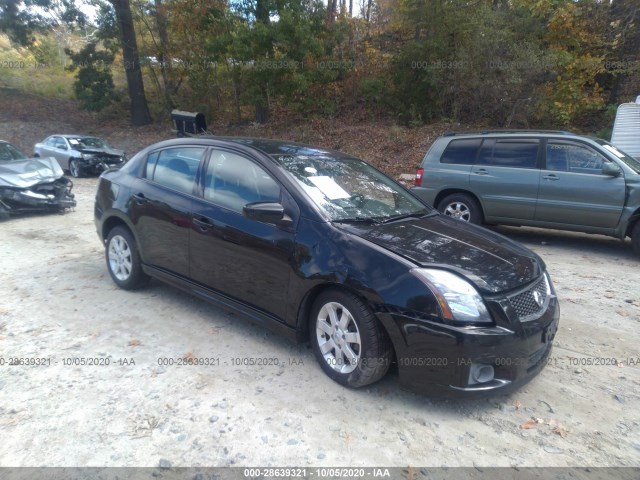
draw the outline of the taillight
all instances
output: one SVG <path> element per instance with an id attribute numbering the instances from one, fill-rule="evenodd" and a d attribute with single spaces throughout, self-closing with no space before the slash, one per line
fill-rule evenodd
<path id="1" fill-rule="evenodd" d="M 417 187 L 421 186 L 422 181 L 424 172 L 424 169 L 422 168 L 418 168 L 415 176 L 414 185 Z"/>

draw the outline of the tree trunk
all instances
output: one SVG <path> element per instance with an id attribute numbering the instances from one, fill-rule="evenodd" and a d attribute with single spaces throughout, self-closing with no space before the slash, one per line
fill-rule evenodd
<path id="1" fill-rule="evenodd" d="M 337 8 L 337 0 L 328 0 L 327 7 L 327 23 L 329 24 L 333 24 L 335 20 Z"/>
<path id="2" fill-rule="evenodd" d="M 162 0 L 154 0 L 155 6 L 155 16 L 158 32 L 160 52 L 159 55 L 160 69 L 164 87 L 165 107 L 169 113 L 175 106 L 172 97 L 176 92 L 176 88 L 174 84 L 171 71 L 172 69 L 172 58 L 167 54 L 169 50 L 169 42 L 167 30 L 167 21 L 166 16 L 163 10 L 163 5 Z"/>
<path id="3" fill-rule="evenodd" d="M 131 121 L 134 126 L 141 126 L 151 123 L 151 118 L 146 100 L 134 27 L 129 0 L 111 0 L 116 12 L 116 16 L 120 30 L 121 43 L 123 54 L 123 59 L 127 82 L 130 101 Z"/>
<path id="4" fill-rule="evenodd" d="M 255 120 L 257 124 L 266 123 L 268 120 L 270 115 L 269 108 L 267 90 L 267 85 L 263 83 L 260 87 L 260 98 L 256 101 L 255 108 Z M 270 23 L 269 14 L 269 9 L 267 3 L 268 0 L 256 0 L 256 19 L 257 21 L 267 25 Z"/>

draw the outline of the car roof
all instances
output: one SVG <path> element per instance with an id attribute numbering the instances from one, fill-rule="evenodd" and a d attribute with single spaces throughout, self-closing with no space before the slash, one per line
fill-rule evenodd
<path id="1" fill-rule="evenodd" d="M 356 158 L 344 153 L 315 146 L 290 141 L 249 137 L 238 137 L 207 135 L 202 135 L 193 137 L 183 137 L 159 142 L 151 147 L 158 148 L 188 144 L 205 145 L 214 145 L 213 142 L 223 142 L 246 147 L 262 152 L 268 156 L 283 155 L 318 156 L 329 156 L 333 158 Z"/>
<path id="2" fill-rule="evenodd" d="M 496 129 L 494 130 L 486 130 L 463 132 L 454 132 L 456 131 L 446 132 L 440 136 L 445 137 L 480 136 L 501 136 L 505 135 L 509 136 L 513 135 L 514 136 L 556 136 L 579 137 L 583 136 L 573 132 L 560 130 L 541 130 L 519 129 Z"/>
<path id="3" fill-rule="evenodd" d="M 60 136 L 66 138 L 100 138 L 93 135 L 75 134 L 62 134 L 58 135 L 50 135 L 53 136 Z"/>

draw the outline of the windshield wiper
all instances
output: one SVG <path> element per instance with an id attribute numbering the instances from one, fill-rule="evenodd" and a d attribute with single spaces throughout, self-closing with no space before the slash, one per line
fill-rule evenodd
<path id="1" fill-rule="evenodd" d="M 376 217 L 354 217 L 350 218 L 336 219 L 331 222 L 338 223 L 359 223 L 378 224 L 382 223 L 380 218 Z"/>
<path id="2" fill-rule="evenodd" d="M 428 211 L 424 210 L 414 212 L 392 216 L 384 219 L 381 223 L 386 224 L 395 221 L 407 218 L 422 218 L 428 216 L 433 216 L 438 214 L 437 210 Z"/>

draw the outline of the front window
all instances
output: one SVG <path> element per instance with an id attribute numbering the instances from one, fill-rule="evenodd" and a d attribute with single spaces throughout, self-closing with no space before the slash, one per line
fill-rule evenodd
<path id="1" fill-rule="evenodd" d="M 103 140 L 99 138 L 95 137 L 76 137 L 74 138 L 68 138 L 69 143 L 71 144 L 73 148 L 77 148 L 81 149 L 86 148 L 109 148 L 109 145 Z"/>
<path id="2" fill-rule="evenodd" d="M 14 146 L 8 143 L 0 143 L 0 161 L 8 161 L 26 158 L 26 155 Z"/>
<path id="3" fill-rule="evenodd" d="M 608 161 L 603 156 L 588 146 L 573 142 L 561 141 L 549 141 L 547 145 L 546 158 L 547 156 L 546 164 L 547 170 L 563 171 L 575 173 L 596 174 L 601 174 L 604 163 Z"/>
<path id="4" fill-rule="evenodd" d="M 267 172 L 250 160 L 239 155 L 229 152 L 214 150 L 211 155 L 205 178 L 204 198 L 228 209 L 241 212 L 244 206 L 250 203 L 263 202 L 271 203 L 280 201 L 280 188 Z"/>
<path id="5" fill-rule="evenodd" d="M 594 139 L 598 143 L 624 163 L 635 172 L 640 174 L 640 161 L 622 151 L 608 142 L 604 140 L 600 139 Z"/>
<path id="6" fill-rule="evenodd" d="M 413 215 L 425 215 L 431 210 L 414 197 L 405 189 L 363 161 L 350 157 L 334 156 L 327 154 L 314 156 L 300 155 L 273 155 L 276 160 L 304 189 L 315 204 L 333 220 L 381 221 L 400 216 Z"/>

